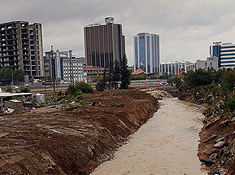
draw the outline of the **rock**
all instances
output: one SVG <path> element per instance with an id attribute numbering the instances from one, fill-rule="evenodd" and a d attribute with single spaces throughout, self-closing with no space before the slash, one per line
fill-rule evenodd
<path id="1" fill-rule="evenodd" d="M 214 148 L 221 148 L 227 143 L 224 141 L 221 141 L 217 142 L 214 146 Z"/>
<path id="2" fill-rule="evenodd" d="M 200 161 L 208 165 L 211 165 L 217 163 L 215 161 L 208 159 L 200 159 Z"/>
<path id="3" fill-rule="evenodd" d="M 224 141 L 225 138 L 223 137 L 218 139 L 217 138 L 216 143 L 217 143 L 221 141 Z"/>

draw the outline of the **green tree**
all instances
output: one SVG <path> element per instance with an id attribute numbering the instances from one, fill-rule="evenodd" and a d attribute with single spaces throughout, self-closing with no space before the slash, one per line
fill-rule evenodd
<path id="1" fill-rule="evenodd" d="M 104 91 L 105 87 L 106 89 L 107 83 L 106 85 L 107 82 L 106 69 L 105 67 L 104 72 L 104 73 L 101 81 L 97 82 L 96 87 L 97 90 L 100 91 Z"/>
<path id="2" fill-rule="evenodd" d="M 146 74 L 142 73 L 141 74 L 135 75 L 131 75 L 131 79 L 134 80 L 145 80 L 148 76 Z"/>
<path id="3" fill-rule="evenodd" d="M 119 88 L 124 89 L 128 89 L 130 82 L 131 72 L 128 70 L 127 61 L 126 55 L 125 54 L 121 61 L 121 69 L 120 73 L 121 77 L 121 87 Z"/>
<path id="4" fill-rule="evenodd" d="M 235 86 L 235 69 L 229 69 L 231 70 L 227 70 L 222 76 L 222 86 L 224 90 L 231 92 L 234 90 Z"/>
<path id="5" fill-rule="evenodd" d="M 11 85 L 7 85 L 5 91 L 8 92 L 12 93 L 13 88 L 12 87 Z"/>
<path id="6" fill-rule="evenodd" d="M 212 83 L 212 80 L 211 71 L 200 69 L 199 70 L 193 71 L 187 71 L 189 72 L 185 75 L 185 79 L 188 85 L 194 87 L 204 85 L 208 85 Z"/>
<path id="7" fill-rule="evenodd" d="M 69 85 L 68 89 L 67 90 L 69 94 L 73 96 L 74 95 L 75 95 L 77 91 L 75 86 L 73 85 Z"/>
<path id="8" fill-rule="evenodd" d="M 17 69 L 13 71 L 13 78 L 14 82 L 24 82 L 24 71 L 21 69 Z"/>
<path id="9" fill-rule="evenodd" d="M 118 61 L 116 60 L 115 59 L 114 66 L 114 71 L 112 77 L 113 75 L 113 80 L 112 78 L 113 82 L 113 85 L 116 90 L 118 87 L 118 83 L 120 80 L 120 66 Z"/>
<path id="10" fill-rule="evenodd" d="M 21 93 L 26 93 L 32 91 L 30 89 L 26 87 L 22 87 L 20 90 Z"/>
<path id="11" fill-rule="evenodd" d="M 12 80 L 12 71 L 10 67 L 4 67 L 0 69 L 0 83 L 1 81 L 3 85 L 10 84 Z"/>
<path id="12" fill-rule="evenodd" d="M 29 81 L 29 82 L 33 83 L 34 82 L 34 78 L 32 76 Z"/>
<path id="13" fill-rule="evenodd" d="M 84 82 L 80 82 L 75 86 L 76 90 L 77 91 L 81 91 L 83 93 L 93 93 L 94 91 L 92 87 L 88 84 Z"/>

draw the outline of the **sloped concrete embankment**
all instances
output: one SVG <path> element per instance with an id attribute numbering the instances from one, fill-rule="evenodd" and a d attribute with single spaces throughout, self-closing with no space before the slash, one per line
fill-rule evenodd
<path id="1" fill-rule="evenodd" d="M 64 111 L 48 112 L 47 111 L 37 114 L 33 114 L 15 115 L 0 117 L 0 174 L 75 174 L 84 175 L 88 174 L 98 165 L 104 161 L 110 159 L 113 152 L 125 141 L 128 136 L 134 132 L 144 123 L 153 116 L 153 113 L 157 110 L 158 102 L 153 96 L 139 90 L 118 90 L 94 94 L 89 97 L 93 102 L 91 106 L 84 107 L 68 112 Z"/>

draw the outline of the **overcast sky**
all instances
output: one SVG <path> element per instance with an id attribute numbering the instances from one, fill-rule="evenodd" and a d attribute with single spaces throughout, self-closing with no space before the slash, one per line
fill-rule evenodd
<path id="1" fill-rule="evenodd" d="M 160 35 L 160 58 L 161 62 L 176 61 L 181 61 L 186 60 L 194 62 L 198 59 L 205 59 L 209 54 L 209 46 L 213 41 L 234 42 L 235 36 L 235 0 L 0 0 L 0 23 L 16 20 L 24 20 L 33 23 L 35 22 L 42 23 L 43 29 L 43 38 L 44 52 L 50 50 L 50 46 L 53 45 L 54 49 L 65 50 L 72 49 L 74 54 L 78 57 L 85 56 L 84 49 L 84 26 L 90 23 L 104 23 L 104 18 L 108 16 L 114 17 L 116 23 L 122 24 L 123 28 L 123 33 L 126 37 L 126 52 L 130 66 L 133 64 L 133 36 L 140 32 L 154 33 Z"/>

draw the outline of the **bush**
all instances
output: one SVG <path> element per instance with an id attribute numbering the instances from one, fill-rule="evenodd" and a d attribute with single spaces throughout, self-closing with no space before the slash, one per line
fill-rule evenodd
<path id="1" fill-rule="evenodd" d="M 104 91 L 106 85 L 104 81 L 99 81 L 96 85 L 96 90 L 100 91 Z"/>
<path id="2" fill-rule="evenodd" d="M 235 94 L 234 97 L 228 100 L 228 101 L 226 105 L 231 112 L 235 111 Z"/>
<path id="3" fill-rule="evenodd" d="M 24 87 L 20 89 L 21 94 L 22 93 L 26 93 L 32 91 L 28 88 L 26 87 Z"/>
<path id="4" fill-rule="evenodd" d="M 86 83 L 85 82 L 81 82 L 79 83 L 75 86 L 73 85 L 69 85 L 68 89 L 67 90 L 71 95 L 75 95 L 82 94 L 79 92 L 86 93 L 92 93 L 94 92 L 92 87 Z"/>
<path id="5" fill-rule="evenodd" d="M 13 89 L 11 85 L 7 85 L 5 91 L 8 92 L 12 92 Z"/>
<path id="6" fill-rule="evenodd" d="M 77 91 L 74 85 L 69 85 L 69 86 L 67 90 L 70 95 L 75 95 Z"/>
<path id="7" fill-rule="evenodd" d="M 81 91 L 83 93 L 93 93 L 94 92 L 92 87 L 88 84 L 84 82 L 80 82 L 76 85 L 75 89 L 76 87 L 76 91 Z"/>

